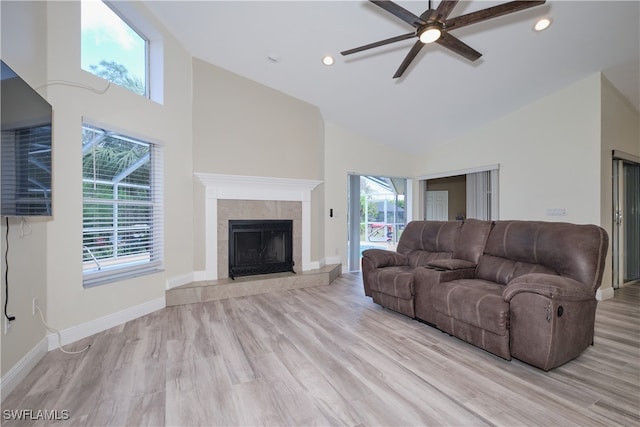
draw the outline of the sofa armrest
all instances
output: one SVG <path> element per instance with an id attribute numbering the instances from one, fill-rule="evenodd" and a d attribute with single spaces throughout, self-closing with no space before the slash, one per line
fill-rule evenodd
<path id="1" fill-rule="evenodd" d="M 596 297 L 591 290 L 581 283 L 573 279 L 567 277 L 549 274 L 537 273 L 532 273 L 520 276 L 510 281 L 507 285 L 503 293 L 503 298 L 506 302 L 510 302 L 513 297 L 521 293 L 531 293 L 554 299 L 569 301 L 580 301 L 591 300 Z"/>
<path id="2" fill-rule="evenodd" d="M 456 259 L 452 258 L 450 259 L 439 259 L 431 261 L 427 264 L 427 268 L 433 268 L 437 270 L 448 271 L 453 270 L 457 270 L 474 268 L 475 270 L 476 264 L 470 261 L 465 260 L 461 259 Z"/>
<path id="3" fill-rule="evenodd" d="M 550 274 L 532 273 L 517 277 L 508 283 L 503 293 L 503 299 L 509 303 L 510 356 L 547 371 L 576 357 L 593 342 L 596 305 L 595 293 L 585 285 L 571 278 Z"/>
<path id="4" fill-rule="evenodd" d="M 395 266 L 404 266 L 408 265 L 408 259 L 406 255 L 391 251 L 380 249 L 367 249 L 362 253 L 363 261 L 366 260 L 371 267 L 375 268 L 379 268 Z"/>

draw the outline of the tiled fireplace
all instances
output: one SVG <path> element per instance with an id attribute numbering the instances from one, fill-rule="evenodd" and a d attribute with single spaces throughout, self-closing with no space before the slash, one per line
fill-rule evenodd
<path id="1" fill-rule="evenodd" d="M 245 176 L 195 173 L 205 187 L 205 271 L 198 274 L 197 280 L 215 280 L 229 277 L 229 220 L 293 220 L 293 259 L 296 273 L 320 267 L 310 260 L 311 239 L 311 192 L 321 181 Z"/>

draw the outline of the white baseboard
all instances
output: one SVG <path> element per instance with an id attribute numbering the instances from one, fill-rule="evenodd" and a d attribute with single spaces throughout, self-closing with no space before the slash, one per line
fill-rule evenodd
<path id="1" fill-rule="evenodd" d="M 203 271 L 196 271 L 194 272 L 193 273 L 193 281 L 203 281 L 216 280 L 217 278 L 213 276 L 211 272 Z"/>
<path id="2" fill-rule="evenodd" d="M 166 307 L 165 295 L 130 308 L 104 316 L 88 322 L 60 331 L 62 346 L 66 345 L 116 326 L 120 325 L 126 322 L 143 316 Z M 53 333 L 47 336 L 48 342 L 48 350 L 56 349 L 59 345 L 57 334 Z"/>
<path id="3" fill-rule="evenodd" d="M 330 257 L 325 257 L 325 263 L 329 265 L 336 264 L 341 264 L 341 257 L 339 256 L 334 256 Z"/>
<path id="4" fill-rule="evenodd" d="M 47 338 L 45 337 L 12 367 L 0 380 L 0 398 L 2 402 L 17 386 L 17 385 L 21 383 L 38 362 L 45 356 L 48 351 L 47 344 Z"/>
<path id="5" fill-rule="evenodd" d="M 609 287 L 603 289 L 601 288 L 597 290 L 596 294 L 596 298 L 599 302 L 600 301 L 608 299 L 613 298 L 614 295 L 614 291 L 613 287 Z"/>
<path id="6" fill-rule="evenodd" d="M 195 273 L 190 273 L 170 278 L 166 280 L 166 288 L 167 290 L 193 282 L 194 280 Z"/>

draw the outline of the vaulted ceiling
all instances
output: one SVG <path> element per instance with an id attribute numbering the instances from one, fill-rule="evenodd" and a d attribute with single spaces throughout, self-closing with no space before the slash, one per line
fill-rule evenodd
<path id="1" fill-rule="evenodd" d="M 482 54 L 474 63 L 436 44 L 426 45 L 400 79 L 391 78 L 416 39 L 409 39 L 348 56 L 340 56 L 341 51 L 413 31 L 411 26 L 368 1 L 147 1 L 146 5 L 193 56 L 317 106 L 326 120 L 401 150 L 415 153 L 442 144 L 597 72 L 602 72 L 635 107 L 640 110 L 640 1 L 548 1 L 543 5 L 455 30 L 451 33 Z M 506 2 L 476 0 L 459 2 L 450 16 L 454 17 Z M 418 16 L 428 8 L 428 1 L 397 1 L 401 6 Z M 539 34 L 531 28 L 540 17 L 552 18 L 552 26 Z M 320 60 L 326 53 L 334 56 L 335 64 L 328 68 Z M 437 7 L 440 0 L 433 0 L 433 8 Z"/>

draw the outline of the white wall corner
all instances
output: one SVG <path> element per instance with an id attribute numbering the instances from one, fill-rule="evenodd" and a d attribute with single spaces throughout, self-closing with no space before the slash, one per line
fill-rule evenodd
<path id="1" fill-rule="evenodd" d="M 606 288 L 599 288 L 596 293 L 596 298 L 599 302 L 600 301 L 608 299 L 613 298 L 614 294 L 614 290 L 613 287 L 608 287 Z"/>
<path id="2" fill-rule="evenodd" d="M 205 271 L 195 271 L 193 274 L 193 280 L 194 282 L 216 280 L 216 277 L 211 274 L 211 272 Z"/>
<path id="3" fill-rule="evenodd" d="M 60 332 L 61 343 L 59 342 L 57 334 L 54 333 L 47 335 L 48 343 L 48 350 L 56 349 L 60 345 L 64 346 L 103 331 L 151 313 L 166 307 L 166 302 L 164 294 L 163 296 L 143 303 L 93 320 L 61 331 Z"/>
<path id="4" fill-rule="evenodd" d="M 194 279 L 195 274 L 193 271 L 192 273 L 188 273 L 183 275 L 170 278 L 166 279 L 166 290 L 168 290 L 180 286 L 191 283 L 196 280 Z"/>
<path id="5" fill-rule="evenodd" d="M 342 262 L 341 257 L 339 256 L 333 256 L 329 257 L 325 257 L 325 264 L 328 265 L 341 264 Z"/>
<path id="6" fill-rule="evenodd" d="M 47 338 L 45 337 L 19 360 L 0 380 L 0 398 L 2 402 L 26 377 L 29 373 L 46 354 L 48 352 L 47 343 Z"/>

